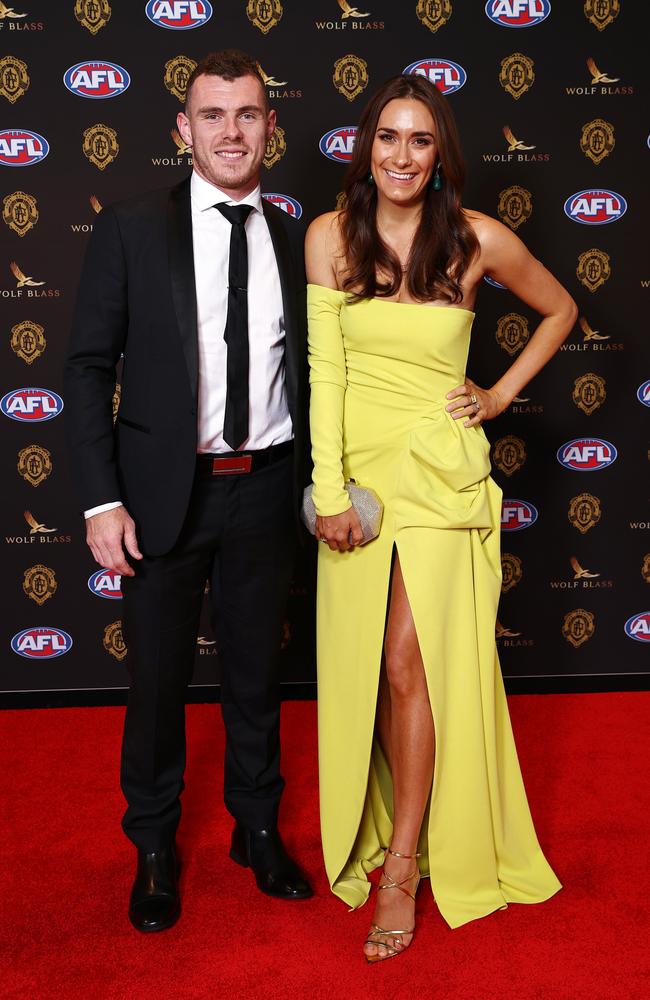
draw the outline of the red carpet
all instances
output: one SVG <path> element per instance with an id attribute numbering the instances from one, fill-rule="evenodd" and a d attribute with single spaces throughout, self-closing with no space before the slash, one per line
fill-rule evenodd
<path id="1" fill-rule="evenodd" d="M 424 883 L 418 898 L 418 931 L 408 955 L 368 968 L 361 955 L 361 943 L 372 913 L 368 906 L 351 914 L 328 890 L 321 864 L 318 831 L 314 703 L 288 703 L 283 710 L 284 771 L 288 782 L 281 819 L 286 841 L 313 877 L 318 895 L 313 900 L 290 904 L 267 899 L 254 889 L 251 875 L 228 860 L 226 849 L 230 824 L 221 801 L 222 730 L 215 705 L 188 708 L 189 762 L 180 843 L 183 859 L 183 917 L 171 932 L 145 937 L 132 930 L 125 916 L 135 854 L 118 827 L 123 805 L 117 784 L 122 708 L 3 712 L 0 716 L 3 758 L 2 923 L 0 930 L 0 973 L 4 1000 L 264 1000 L 339 1000 L 425 998 L 440 1000 L 649 1000 L 649 953 L 650 693 L 513 697 L 510 705 L 524 773 L 540 839 L 565 888 L 549 902 L 532 907 L 515 906 L 451 932 L 442 921 Z"/>

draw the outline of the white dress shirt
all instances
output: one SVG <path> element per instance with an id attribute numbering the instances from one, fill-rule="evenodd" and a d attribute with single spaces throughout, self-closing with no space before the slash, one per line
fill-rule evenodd
<path id="1" fill-rule="evenodd" d="M 198 453 L 226 453 L 232 450 L 223 438 L 226 393 L 227 347 L 224 340 L 228 299 L 228 268 L 231 225 L 214 206 L 219 203 L 252 205 L 253 209 L 246 222 L 249 273 L 248 284 L 249 374 L 249 437 L 242 448 L 257 450 L 290 440 L 293 435 L 285 384 L 284 348 L 285 336 L 283 308 L 278 268 L 268 227 L 263 212 L 260 186 L 238 203 L 194 172 L 191 178 L 191 205 L 198 336 Z M 86 518 L 121 505 L 121 501 L 114 501 L 84 511 Z"/>

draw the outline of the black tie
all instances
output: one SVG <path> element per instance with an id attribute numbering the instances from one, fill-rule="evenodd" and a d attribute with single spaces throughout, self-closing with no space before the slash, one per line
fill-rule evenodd
<path id="1" fill-rule="evenodd" d="M 236 452 L 248 438 L 249 394 L 248 390 L 249 372 L 248 311 L 247 293 L 248 269 L 247 241 L 245 223 L 253 207 L 249 205 L 236 205 L 216 204 L 216 208 L 231 224 L 228 279 L 228 305 L 224 339 L 227 345 L 227 386 L 223 438 Z"/>

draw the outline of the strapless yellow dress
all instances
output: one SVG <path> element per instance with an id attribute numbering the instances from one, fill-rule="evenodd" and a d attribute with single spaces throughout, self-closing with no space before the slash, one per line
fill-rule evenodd
<path id="1" fill-rule="evenodd" d="M 422 655 L 436 735 L 436 756 L 432 788 L 419 843 L 421 872 L 428 876 L 443 919 L 453 928 L 514 902 L 531 903 L 547 899 L 561 887 L 541 850 L 533 826 L 515 748 L 495 642 L 495 623 L 500 591 L 500 490 L 490 477 L 489 445 L 482 428 L 466 428 L 446 412 L 446 392 L 463 382 L 474 313 L 467 310 L 373 299 L 351 304 L 343 292 L 312 284 L 308 290 L 314 501 L 319 515 L 334 515 L 350 507 L 343 481 L 350 479 L 375 490 L 385 504 L 380 537 L 364 546 L 343 554 L 319 544 L 317 618 L 320 802 L 324 860 L 332 891 L 353 908 L 365 903 L 370 890 L 367 873 L 381 864 L 392 834 L 392 785 L 390 772 L 374 731 L 378 687 L 393 548 L 397 549 Z"/>

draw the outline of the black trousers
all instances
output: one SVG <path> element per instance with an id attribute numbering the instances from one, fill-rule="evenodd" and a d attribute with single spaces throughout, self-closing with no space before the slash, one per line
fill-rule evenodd
<path id="1" fill-rule="evenodd" d="M 163 557 L 145 557 L 135 565 L 135 577 L 122 577 L 124 634 L 128 650 L 126 662 L 131 679 L 122 750 L 121 784 L 128 806 L 122 824 L 126 834 L 141 850 L 153 851 L 171 840 L 178 826 L 186 756 L 185 733 L 185 694 L 192 672 L 205 583 L 208 579 L 221 675 L 221 704 L 226 733 L 224 803 L 235 819 L 252 828 L 263 829 L 275 823 L 284 782 L 280 772 L 278 656 L 283 618 L 291 575 L 296 537 L 292 493 L 292 456 L 288 457 L 250 474 L 211 476 L 197 473 L 187 518 L 176 546 Z"/>

